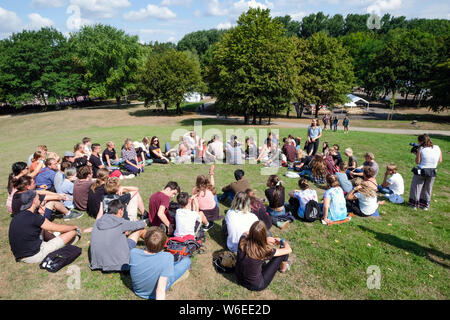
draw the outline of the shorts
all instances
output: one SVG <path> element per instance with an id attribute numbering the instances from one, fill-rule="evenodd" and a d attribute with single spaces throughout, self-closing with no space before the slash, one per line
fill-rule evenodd
<path id="1" fill-rule="evenodd" d="M 59 237 L 55 237 L 55 238 L 47 242 L 42 242 L 41 244 L 40 251 L 36 254 L 33 256 L 20 259 L 20 261 L 26 263 L 31 264 L 36 263 L 40 263 L 44 260 L 47 255 L 65 246 L 64 241 Z"/>

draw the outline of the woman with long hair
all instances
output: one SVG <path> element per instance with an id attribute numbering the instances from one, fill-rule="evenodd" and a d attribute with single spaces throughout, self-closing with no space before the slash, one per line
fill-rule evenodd
<path id="1" fill-rule="evenodd" d="M 159 139 L 157 136 L 153 136 L 150 143 L 150 156 L 153 161 L 153 163 L 165 164 L 169 164 L 170 160 L 166 157 L 166 155 L 162 153 L 160 146 Z"/>
<path id="2" fill-rule="evenodd" d="M 8 195 L 6 203 L 7 208 L 10 213 L 12 213 L 11 202 L 12 204 L 12 199 L 14 195 L 17 190 L 14 186 L 14 185 L 20 177 L 25 176 L 28 174 L 28 168 L 27 163 L 23 162 L 17 162 L 12 165 L 12 171 L 9 176 L 8 179 L 7 189 Z"/>
<path id="3" fill-rule="evenodd" d="M 346 200 L 342 189 L 336 176 L 334 175 L 326 175 L 327 189 L 324 194 L 323 199 L 323 219 L 327 224 L 332 222 L 345 220 L 347 217 L 347 213 Z"/>
<path id="4" fill-rule="evenodd" d="M 226 235 L 226 241 L 228 249 L 232 252 L 236 253 L 238 248 L 238 244 L 241 237 L 243 233 L 249 231 L 250 227 L 254 222 L 259 221 L 256 215 L 251 212 L 250 203 L 250 198 L 246 193 L 242 192 L 238 192 L 235 196 L 233 200 L 230 208 L 227 212 L 226 216 L 224 220 L 223 227 L 224 235 Z"/>
<path id="5" fill-rule="evenodd" d="M 319 140 L 322 136 L 322 129 L 318 123 L 318 119 L 313 119 L 310 126 L 308 128 L 308 137 L 307 141 L 308 143 L 308 155 L 312 156 L 316 154 L 318 150 L 319 146 Z"/>
<path id="6" fill-rule="evenodd" d="M 324 158 L 322 154 L 316 154 L 313 158 L 310 163 L 310 169 L 306 169 L 301 172 L 300 173 L 301 176 L 308 175 L 313 183 L 321 184 L 325 184 L 326 183 L 325 179 L 328 173 L 328 171 L 326 163 Z"/>
<path id="7" fill-rule="evenodd" d="M 255 214 L 261 222 L 262 220 L 266 226 L 267 230 L 271 230 L 270 229 L 272 225 L 272 219 L 270 215 L 268 214 L 263 202 L 257 197 L 255 191 L 252 189 L 248 189 L 244 192 L 249 196 L 250 200 L 250 204 L 251 212 Z"/>
<path id="8" fill-rule="evenodd" d="M 366 184 L 364 184 L 362 178 L 355 178 L 354 181 L 355 186 L 353 190 L 351 190 L 347 197 L 346 203 L 347 207 L 347 211 L 355 214 L 362 217 L 366 217 L 374 215 L 377 213 L 378 206 L 377 193 L 374 189 Z"/>
<path id="9" fill-rule="evenodd" d="M 30 168 L 29 169 L 30 173 L 29 175 L 33 177 L 35 177 L 40 171 L 44 166 L 45 168 L 46 153 L 39 150 L 33 154 L 33 156 Z"/>
<path id="10" fill-rule="evenodd" d="M 278 225 L 278 217 L 286 215 L 285 204 L 285 189 L 282 182 L 277 175 L 271 175 L 268 179 L 266 185 L 269 188 L 265 190 L 265 195 L 269 202 L 269 206 L 267 207 L 267 211 L 273 219 L 274 224 Z M 284 225 L 285 222 L 283 222 L 283 225 L 278 227 L 287 227 L 287 225 Z"/>
<path id="11" fill-rule="evenodd" d="M 87 212 L 90 217 L 96 218 L 98 214 L 99 210 L 103 197 L 106 193 L 105 189 L 105 185 L 109 177 L 109 171 L 106 169 L 99 169 L 97 173 L 97 178 L 89 189 L 88 193 Z"/>
<path id="12" fill-rule="evenodd" d="M 252 224 L 248 232 L 244 233 L 240 238 L 238 247 L 236 268 L 235 271 L 237 278 L 239 284 L 252 291 L 261 291 L 268 287 L 278 270 L 283 273 L 289 270 L 291 264 L 287 261 L 292 250 L 289 243 L 278 238 L 268 237 L 265 224 L 261 221 L 257 221 Z M 278 249 L 274 248 L 275 245 L 281 245 Z"/>
<path id="13" fill-rule="evenodd" d="M 142 171 L 143 171 L 144 165 L 139 163 L 136 151 L 133 145 L 133 141 L 130 139 L 126 139 L 122 148 L 122 158 L 124 161 L 124 165 L 127 171 L 128 171 L 132 174 L 137 175 Z"/>
<path id="14" fill-rule="evenodd" d="M 442 162 L 442 152 L 439 146 L 433 144 L 433 143 L 428 135 L 425 134 L 418 137 L 419 148 L 416 154 L 416 161 L 417 167 L 412 170 L 414 174 L 411 185 L 409 203 L 410 207 L 416 210 L 420 208 L 427 211 L 430 205 L 433 185 L 436 178 L 438 164 Z"/>
<path id="15" fill-rule="evenodd" d="M 301 178 L 298 183 L 300 190 L 295 190 L 289 193 L 290 198 L 289 203 L 300 219 L 303 219 L 304 217 L 306 206 L 309 201 L 313 200 L 318 202 L 318 198 L 316 190 L 310 188 L 309 184 L 307 179 Z"/>
<path id="16" fill-rule="evenodd" d="M 192 196 L 197 195 L 198 202 L 199 206 L 199 210 L 204 214 L 207 219 L 209 224 L 203 228 L 206 231 L 210 229 L 214 226 L 214 221 L 221 219 L 220 214 L 218 202 L 216 194 L 214 176 L 214 165 L 212 165 L 209 172 L 209 180 L 205 175 L 201 175 L 197 176 L 196 183 L 192 191 Z"/>

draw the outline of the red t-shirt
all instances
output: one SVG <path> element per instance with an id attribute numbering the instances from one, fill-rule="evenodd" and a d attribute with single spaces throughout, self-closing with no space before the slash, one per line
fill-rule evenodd
<path id="1" fill-rule="evenodd" d="M 159 226 L 162 222 L 158 216 L 158 213 L 160 206 L 164 206 L 166 208 L 165 210 L 165 214 L 167 218 L 172 223 L 173 223 L 172 219 L 168 213 L 168 209 L 170 204 L 170 197 L 161 192 L 157 192 L 150 197 L 149 204 L 149 218 L 152 224 L 152 226 Z"/>

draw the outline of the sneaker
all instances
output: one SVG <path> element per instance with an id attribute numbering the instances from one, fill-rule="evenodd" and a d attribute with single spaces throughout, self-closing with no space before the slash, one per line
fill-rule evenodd
<path id="1" fill-rule="evenodd" d="M 420 207 L 420 209 L 422 209 L 424 211 L 428 211 L 428 207 Z M 417 210 L 417 209 L 416 208 L 416 210 Z"/>
<path id="2" fill-rule="evenodd" d="M 208 222 L 210 223 L 206 226 L 204 226 L 202 227 L 204 231 L 208 231 L 212 228 L 214 227 L 214 223 L 212 222 Z"/>
<path id="3" fill-rule="evenodd" d="M 81 237 L 77 234 L 73 239 L 71 242 L 69 242 L 70 245 L 74 245 L 79 241 Z"/>
<path id="4" fill-rule="evenodd" d="M 124 176 L 124 179 L 131 179 L 135 178 L 135 175 L 133 174 L 129 174 L 131 175 Z"/>
<path id="5" fill-rule="evenodd" d="M 415 210 L 417 210 L 417 207 L 410 205 L 410 207 L 409 205 L 410 209 Z"/>
<path id="6" fill-rule="evenodd" d="M 282 230 L 284 230 L 289 226 L 290 222 L 291 221 L 278 221 L 277 223 L 277 227 L 281 229 Z"/>
<path id="7" fill-rule="evenodd" d="M 281 264 L 279 271 L 281 273 L 285 273 L 289 271 L 291 267 L 292 262 L 288 260 L 289 261 L 283 261 Z"/>
<path id="8" fill-rule="evenodd" d="M 78 212 L 74 210 L 71 210 L 69 214 L 64 217 L 64 221 L 74 220 L 77 219 L 81 218 L 84 214 L 85 213 Z"/>

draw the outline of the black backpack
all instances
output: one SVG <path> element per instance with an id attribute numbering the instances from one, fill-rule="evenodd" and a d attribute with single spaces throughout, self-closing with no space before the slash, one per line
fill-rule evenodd
<path id="1" fill-rule="evenodd" d="M 62 248 L 48 254 L 40 264 L 40 268 L 48 271 L 54 273 L 58 271 L 65 266 L 73 262 L 77 258 L 81 255 L 82 249 L 78 247 L 71 245 L 67 245 Z"/>
<path id="2" fill-rule="evenodd" d="M 313 222 L 320 219 L 321 211 L 318 202 L 314 200 L 310 200 L 307 204 L 305 208 L 304 220 L 307 222 Z"/>

